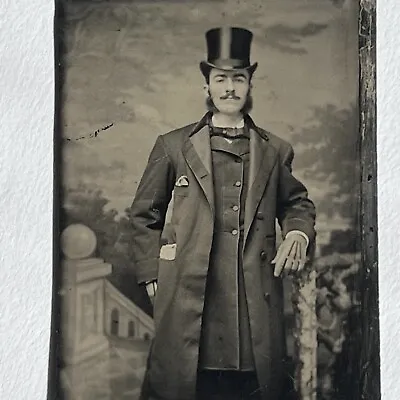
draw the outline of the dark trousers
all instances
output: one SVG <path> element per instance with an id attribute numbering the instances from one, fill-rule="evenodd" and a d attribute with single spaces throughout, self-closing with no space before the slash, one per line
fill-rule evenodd
<path id="1" fill-rule="evenodd" d="M 260 395 L 258 389 L 258 381 L 255 372 L 223 371 L 204 370 L 198 373 L 197 382 L 197 396 L 196 400 L 260 400 Z"/>

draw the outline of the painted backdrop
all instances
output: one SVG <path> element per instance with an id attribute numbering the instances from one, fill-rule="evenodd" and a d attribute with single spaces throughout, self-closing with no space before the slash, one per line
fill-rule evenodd
<path id="1" fill-rule="evenodd" d="M 189 1 L 90 1 L 64 0 L 65 9 L 63 71 L 62 154 L 63 226 L 78 222 L 90 227 L 97 236 L 97 255 L 112 265 L 113 271 L 108 280 L 128 299 L 151 317 L 151 308 L 146 295 L 132 280 L 133 266 L 130 255 L 131 239 L 127 217 L 130 206 L 149 154 L 157 135 L 198 120 L 204 114 L 203 79 L 197 64 L 205 57 L 205 30 L 224 24 L 244 26 L 254 31 L 252 60 L 260 63 L 253 80 L 254 109 L 251 115 L 257 124 L 291 142 L 295 149 L 294 174 L 304 181 L 317 208 L 318 256 L 325 274 L 321 286 L 338 281 L 335 265 L 353 266 L 357 259 L 359 163 L 359 145 L 357 103 L 358 85 L 358 56 L 357 3 L 352 1 L 316 0 L 253 0 L 249 2 L 235 0 Z M 321 320 L 326 319 L 327 327 L 332 321 L 332 307 L 321 312 Z M 355 290 L 354 283 L 349 282 L 340 293 Z M 327 378 L 320 384 L 332 387 L 332 382 Z M 337 336 L 331 344 L 330 353 L 337 342 Z M 327 299 L 322 295 L 321 305 Z"/>

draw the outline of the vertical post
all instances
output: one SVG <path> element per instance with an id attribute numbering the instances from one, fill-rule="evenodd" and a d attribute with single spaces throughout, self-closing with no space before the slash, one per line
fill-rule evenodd
<path id="1" fill-rule="evenodd" d="M 316 400 L 317 390 L 317 328 L 316 305 L 316 272 L 309 263 L 298 278 L 293 280 L 293 290 L 292 297 L 295 319 L 294 340 L 295 338 L 295 361 L 296 365 L 295 378 L 295 387 L 299 397 L 298 398 L 302 400 Z"/>

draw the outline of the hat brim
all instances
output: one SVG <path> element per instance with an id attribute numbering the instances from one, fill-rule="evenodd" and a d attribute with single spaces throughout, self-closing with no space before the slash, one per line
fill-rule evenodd
<path id="1" fill-rule="evenodd" d="M 201 61 L 200 64 L 200 69 L 204 77 L 208 77 L 211 69 L 213 68 L 218 69 L 224 71 L 245 70 L 248 70 L 250 77 L 254 73 L 257 68 L 258 64 L 257 62 L 256 62 L 251 65 L 245 67 L 233 66 L 218 66 L 209 62 L 205 61 Z"/>

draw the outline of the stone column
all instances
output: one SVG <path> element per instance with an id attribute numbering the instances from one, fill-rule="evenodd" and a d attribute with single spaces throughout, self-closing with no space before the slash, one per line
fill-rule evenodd
<path id="1" fill-rule="evenodd" d="M 62 319 L 61 324 L 62 328 L 63 360 L 66 366 L 78 364 L 104 352 L 109 346 L 105 333 L 104 319 L 104 278 L 112 272 L 112 266 L 101 259 L 92 257 L 97 245 L 96 237 L 93 231 L 81 224 L 74 224 L 67 227 L 61 235 L 61 246 L 65 257 L 62 262 Z"/>

